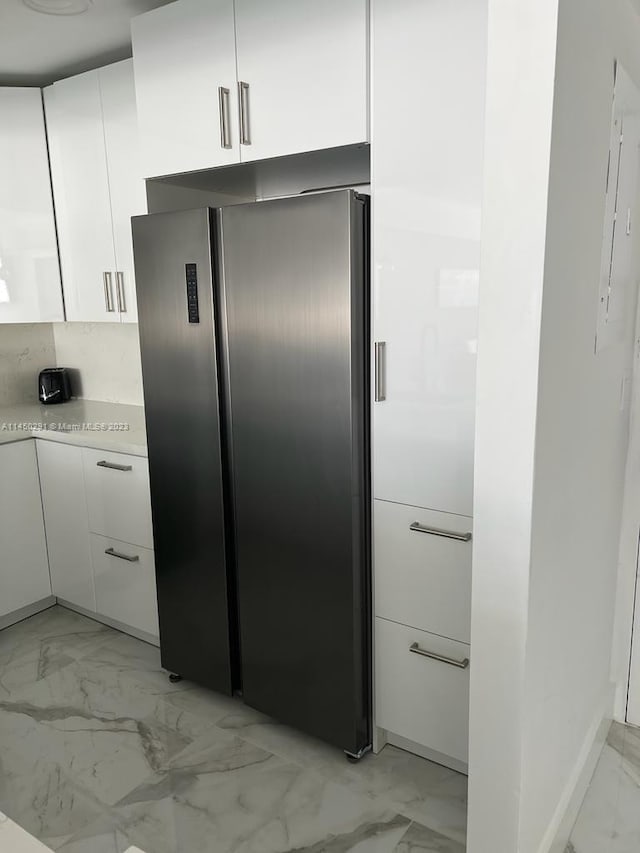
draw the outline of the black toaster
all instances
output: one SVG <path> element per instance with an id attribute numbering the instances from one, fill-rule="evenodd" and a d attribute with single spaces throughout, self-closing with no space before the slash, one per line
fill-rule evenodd
<path id="1" fill-rule="evenodd" d="M 43 369 L 39 375 L 39 399 L 42 404 L 56 404 L 68 401 L 71 397 L 71 386 L 69 372 L 67 368 L 58 367 Z"/>

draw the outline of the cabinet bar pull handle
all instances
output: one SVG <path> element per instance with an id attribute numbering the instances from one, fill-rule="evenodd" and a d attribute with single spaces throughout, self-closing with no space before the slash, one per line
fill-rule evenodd
<path id="1" fill-rule="evenodd" d="M 249 84 L 239 80 L 238 87 L 240 122 L 240 142 L 244 145 L 250 145 L 251 141 L 249 115 Z"/>
<path id="2" fill-rule="evenodd" d="M 410 525 L 410 531 L 426 534 L 452 539 L 458 541 L 469 542 L 472 538 L 472 532 L 462 533 L 458 533 L 454 531 L 450 531 L 433 527 L 427 527 L 422 525 L 418 522 L 415 522 Z"/>
<path id="3" fill-rule="evenodd" d="M 130 562 L 138 562 L 140 558 L 138 554 L 133 556 L 124 554 L 116 551 L 111 547 L 106 549 L 104 553 L 107 555 Z"/>
<path id="4" fill-rule="evenodd" d="M 103 281 L 106 311 L 110 313 L 114 312 L 113 296 L 112 291 L 112 273 L 104 271 L 103 274 Z"/>
<path id="5" fill-rule="evenodd" d="M 409 652 L 422 656 L 456 667 L 456 668 L 467 669 L 470 663 L 469 658 L 465 658 L 461 660 L 454 659 L 421 649 L 417 643 L 413 643 L 409 648 Z"/>
<path id="6" fill-rule="evenodd" d="M 123 465 L 102 460 L 96 463 L 97 467 L 106 468 L 121 471 L 132 471 L 132 465 Z"/>
<path id="7" fill-rule="evenodd" d="M 125 314 L 127 310 L 124 287 L 124 273 L 121 271 L 116 271 L 116 284 L 117 282 L 116 290 L 118 305 L 118 311 Z"/>
<path id="8" fill-rule="evenodd" d="M 374 344 L 375 377 L 374 381 L 375 387 L 375 402 L 381 402 L 386 400 L 386 385 L 385 381 L 386 367 L 386 342 L 381 341 Z"/>
<path id="9" fill-rule="evenodd" d="M 230 90 L 222 86 L 218 87 L 219 105 L 220 124 L 221 146 L 224 149 L 230 149 L 232 146 L 230 135 L 229 118 L 229 102 Z"/>

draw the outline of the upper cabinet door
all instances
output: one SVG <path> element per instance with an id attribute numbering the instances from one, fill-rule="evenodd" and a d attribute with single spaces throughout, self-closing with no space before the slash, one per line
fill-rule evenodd
<path id="1" fill-rule="evenodd" d="M 48 126 L 52 176 L 58 223 L 58 234 L 67 320 L 90 321 L 119 321 L 116 303 L 114 273 L 116 268 L 112 227 L 108 177 L 98 70 L 58 82 L 44 91 Z"/>
<path id="2" fill-rule="evenodd" d="M 99 72 L 109 184 L 115 253 L 115 281 L 113 282 L 117 309 L 123 322 L 137 322 L 137 311 L 131 226 L 131 216 L 147 213 L 145 183 L 141 175 L 136 114 L 136 103 L 132 60 L 127 60 L 102 68 Z"/>
<path id="3" fill-rule="evenodd" d="M 35 88 L 0 88 L 0 323 L 50 322 L 64 319 L 46 141 L 41 92 Z"/>
<path id="4" fill-rule="evenodd" d="M 238 85 L 240 93 L 241 137 L 241 160 L 248 161 L 368 141 L 368 2 L 363 0 L 235 0 Z"/>
<path id="5" fill-rule="evenodd" d="M 135 18 L 132 23 L 132 33 L 136 91 L 144 177 L 150 177 L 209 168 L 239 162 L 238 120 L 233 0 L 179 0 Z"/>

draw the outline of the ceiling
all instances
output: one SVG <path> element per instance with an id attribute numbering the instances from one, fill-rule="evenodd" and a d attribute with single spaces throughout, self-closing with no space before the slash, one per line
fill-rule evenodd
<path id="1" fill-rule="evenodd" d="M 56 15 L 40 13 L 27 8 L 21 0 L 0 0 L 0 85 L 46 85 L 56 80 L 131 56 L 130 31 L 130 18 L 149 10 L 164 5 L 173 0 L 93 0 L 87 12 L 76 15 Z"/>

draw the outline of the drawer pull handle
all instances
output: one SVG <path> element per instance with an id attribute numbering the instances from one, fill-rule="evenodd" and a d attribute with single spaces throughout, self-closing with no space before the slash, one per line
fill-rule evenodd
<path id="1" fill-rule="evenodd" d="M 468 669 L 470 662 L 468 657 L 461 660 L 454 659 L 421 649 L 417 643 L 413 643 L 409 648 L 410 652 L 462 669 Z"/>
<path id="2" fill-rule="evenodd" d="M 458 533 L 454 531 L 450 531 L 433 527 L 427 527 L 422 525 L 418 522 L 414 522 L 410 526 L 411 531 L 452 539 L 458 541 L 469 542 L 472 538 L 472 532 L 462 533 Z"/>
<path id="3" fill-rule="evenodd" d="M 120 559 L 130 562 L 138 562 L 140 559 L 139 555 L 135 555 L 133 556 L 124 554 L 116 551 L 111 547 L 105 550 L 105 554 Z"/>
<path id="4" fill-rule="evenodd" d="M 101 467 L 121 471 L 132 471 L 132 465 L 123 465 L 102 460 L 96 463 L 97 467 Z"/>

